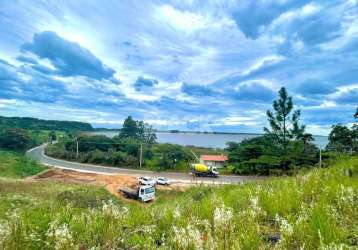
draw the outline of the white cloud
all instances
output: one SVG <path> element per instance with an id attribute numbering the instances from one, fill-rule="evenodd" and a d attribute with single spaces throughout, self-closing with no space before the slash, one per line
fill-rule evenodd
<path id="1" fill-rule="evenodd" d="M 242 72 L 243 77 L 244 76 L 248 75 L 257 70 L 265 66 L 273 65 L 284 60 L 285 58 L 284 56 L 278 55 L 268 55 L 270 56 L 266 56 L 255 61 L 249 68 Z"/>

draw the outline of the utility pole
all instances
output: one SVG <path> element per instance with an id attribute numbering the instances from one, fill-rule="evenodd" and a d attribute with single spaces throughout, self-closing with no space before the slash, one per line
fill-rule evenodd
<path id="1" fill-rule="evenodd" d="M 79 145 L 78 138 L 76 138 L 76 161 L 78 159 L 79 149 Z"/>
<path id="2" fill-rule="evenodd" d="M 140 147 L 140 169 L 142 166 L 142 152 L 143 150 L 142 145 L 143 145 L 141 142 Z"/>

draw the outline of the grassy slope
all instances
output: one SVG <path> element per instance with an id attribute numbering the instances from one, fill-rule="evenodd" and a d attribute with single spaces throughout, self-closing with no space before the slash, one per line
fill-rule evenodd
<path id="1" fill-rule="evenodd" d="M 125 203 L 116 199 L 100 188 L 91 186 L 69 185 L 57 183 L 35 183 L 23 181 L 0 180 L 0 248 L 9 249 L 77 249 L 81 246 L 86 248 L 107 249 L 117 248 L 156 249 L 160 248 L 193 249 L 200 246 L 206 249 L 215 244 L 217 249 L 264 249 L 276 247 L 278 249 L 320 249 L 347 249 L 358 245 L 358 158 L 344 158 L 335 163 L 330 169 L 314 170 L 305 175 L 277 180 L 273 180 L 258 184 L 253 183 L 239 186 L 209 187 L 194 187 L 183 193 L 160 192 L 155 203 L 145 205 L 134 202 Z M 274 237 L 280 237 L 280 241 L 273 246 Z"/>
<path id="2" fill-rule="evenodd" d="M 33 175 L 38 173 L 46 169 L 46 167 L 27 157 L 22 152 L 18 152 L 10 151 L 0 150 L 0 177 L 21 178 Z"/>

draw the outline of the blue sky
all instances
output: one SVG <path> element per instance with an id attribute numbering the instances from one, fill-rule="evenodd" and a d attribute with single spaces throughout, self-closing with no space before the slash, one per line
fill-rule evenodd
<path id="1" fill-rule="evenodd" d="M 57 1 L 0 0 L 0 115 L 15 116 L 29 116 L 47 119 L 76 120 L 89 122 L 98 127 L 118 127 L 126 116 L 131 115 L 136 119 L 145 120 L 156 128 L 213 131 L 262 132 L 262 127 L 267 125 L 265 111 L 271 108 L 271 104 L 281 86 L 285 86 L 293 97 L 297 108 L 302 109 L 302 121 L 307 124 L 308 131 L 317 134 L 327 134 L 333 123 L 353 124 L 353 114 L 358 103 L 358 0 L 292 0 L 222 1 L 218 0 L 128 1 L 63 0 Z"/>

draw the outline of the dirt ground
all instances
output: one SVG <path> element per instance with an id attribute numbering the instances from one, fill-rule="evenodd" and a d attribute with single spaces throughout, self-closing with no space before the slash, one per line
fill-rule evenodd
<path id="1" fill-rule="evenodd" d="M 134 187 L 138 186 L 138 182 L 136 178 L 137 177 L 125 175 L 105 175 L 90 173 L 79 172 L 75 171 L 55 168 L 52 168 L 45 172 L 37 175 L 32 178 L 39 181 L 44 180 L 52 180 L 70 183 L 90 184 L 102 186 L 106 188 L 109 192 L 118 197 L 122 197 L 122 194 L 117 190 L 121 187 Z M 183 190 L 190 186 L 187 184 L 178 183 L 174 183 L 169 186 L 161 186 L 159 185 L 155 188 L 163 190 Z"/>

